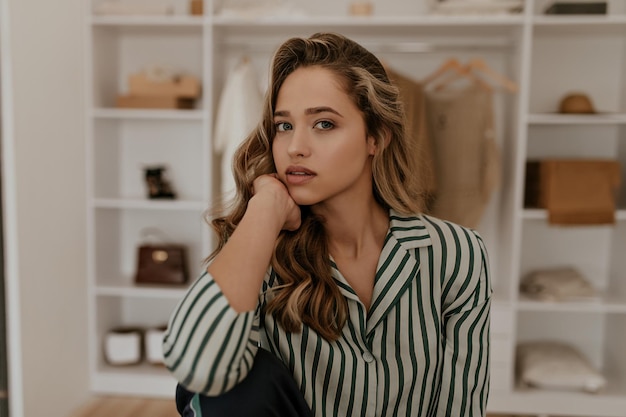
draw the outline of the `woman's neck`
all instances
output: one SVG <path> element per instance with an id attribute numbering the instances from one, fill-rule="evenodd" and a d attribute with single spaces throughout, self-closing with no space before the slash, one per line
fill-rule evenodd
<path id="1" fill-rule="evenodd" d="M 387 234 L 389 226 L 389 212 L 373 200 L 366 204 L 351 204 L 340 207 L 328 205 L 316 206 L 314 210 L 316 214 L 323 216 L 325 220 L 325 227 L 328 238 L 330 252 L 334 258 L 342 258 L 357 259 L 365 254 L 370 254 L 373 248 L 381 249 Z"/>

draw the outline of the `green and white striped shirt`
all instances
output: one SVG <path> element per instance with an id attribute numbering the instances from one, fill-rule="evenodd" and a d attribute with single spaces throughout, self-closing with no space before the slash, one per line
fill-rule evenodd
<path id="1" fill-rule="evenodd" d="M 424 416 L 453 417 L 485 415 L 489 388 L 489 333 L 491 290 L 487 253 L 483 241 L 473 230 L 427 216 L 403 216 L 391 211 L 390 226 L 377 267 L 371 307 L 368 313 L 355 293 L 332 261 L 333 277 L 348 302 L 349 316 L 340 339 L 331 343 L 307 326 L 303 326 L 302 333 L 288 333 L 281 328 L 271 315 L 263 314 L 263 308 L 278 280 L 271 268 L 266 275 L 256 311 L 238 313 L 232 309 L 218 286 L 208 272 L 200 277 L 173 313 L 164 341 L 165 362 L 178 381 L 191 391 L 214 396 L 229 390 L 244 378 L 252 365 L 258 344 L 274 353 L 287 365 L 316 416 Z"/>

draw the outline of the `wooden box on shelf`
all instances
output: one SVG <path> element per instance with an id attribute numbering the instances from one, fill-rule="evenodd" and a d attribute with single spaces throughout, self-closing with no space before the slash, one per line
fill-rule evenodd
<path id="1" fill-rule="evenodd" d="M 133 96 L 161 97 L 198 98 L 200 94 L 200 82 L 196 77 L 185 75 L 177 76 L 167 80 L 159 81 L 154 81 L 142 73 L 137 74 L 133 74 L 129 76 L 129 94 Z"/>
<path id="2" fill-rule="evenodd" d="M 550 223 L 569 224 L 605 224 L 614 222 L 617 192 L 621 180 L 620 176 L 621 170 L 619 161 L 608 159 L 572 158 L 546 158 L 539 160 L 526 161 L 525 208 L 548 208 Z"/>

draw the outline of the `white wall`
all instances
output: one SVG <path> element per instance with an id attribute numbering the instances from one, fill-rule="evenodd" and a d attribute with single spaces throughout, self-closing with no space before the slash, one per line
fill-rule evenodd
<path id="1" fill-rule="evenodd" d="M 24 416 L 65 417 L 88 397 L 87 347 L 85 179 L 84 120 L 84 37 L 83 14 L 84 0 L 8 0 L 10 28 L 11 69 L 13 82 L 14 172 L 8 173 L 15 185 L 17 256 L 17 276 L 8 277 L 19 289 L 21 346 Z"/>

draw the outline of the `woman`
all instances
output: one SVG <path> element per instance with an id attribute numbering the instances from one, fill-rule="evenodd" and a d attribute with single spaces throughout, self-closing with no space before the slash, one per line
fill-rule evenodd
<path id="1" fill-rule="evenodd" d="M 416 159 L 403 127 L 403 113 L 396 88 L 391 84 L 381 63 L 367 49 L 337 34 L 317 34 L 307 39 L 293 38 L 281 45 L 273 59 L 270 82 L 262 121 L 236 153 L 234 166 L 238 198 L 231 213 L 212 221 L 220 240 L 208 267 L 174 311 L 164 342 L 166 364 L 179 382 L 177 404 L 182 415 L 449 416 L 484 416 L 489 380 L 489 318 L 491 291 L 485 245 L 474 231 L 421 214 L 420 180 L 414 176 Z"/>

